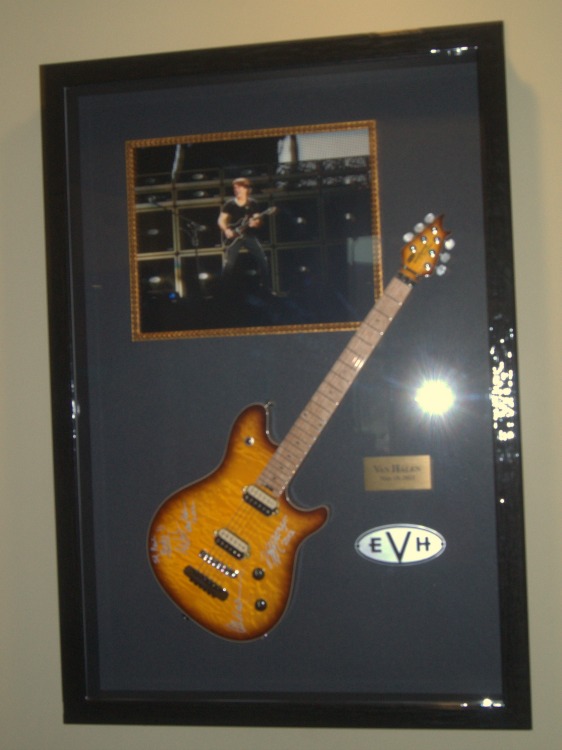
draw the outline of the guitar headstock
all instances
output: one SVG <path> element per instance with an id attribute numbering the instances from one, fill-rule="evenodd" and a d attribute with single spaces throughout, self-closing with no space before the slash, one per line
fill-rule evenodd
<path id="1" fill-rule="evenodd" d="M 438 275 L 442 275 L 446 269 L 445 265 L 450 257 L 449 252 L 454 246 L 454 240 L 449 237 L 449 232 L 443 228 L 443 215 L 436 217 L 432 214 L 428 214 L 423 221 L 415 225 L 414 231 L 404 236 L 405 244 L 402 249 L 402 267 L 399 273 L 409 281 L 415 282 L 420 278 L 430 276 L 435 270 Z"/>

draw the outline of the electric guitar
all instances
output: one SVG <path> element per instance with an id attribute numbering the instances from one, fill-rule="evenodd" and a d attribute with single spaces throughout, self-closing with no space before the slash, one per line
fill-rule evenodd
<path id="1" fill-rule="evenodd" d="M 286 492 L 289 483 L 360 371 L 408 297 L 418 279 L 431 275 L 439 262 L 448 260 L 448 250 L 454 244 L 443 227 L 443 218 L 430 215 L 403 239 L 402 266 L 357 330 L 282 442 L 277 445 L 271 440 L 268 430 L 268 407 L 257 404 L 248 406 L 234 422 L 222 462 L 213 473 L 177 491 L 162 503 L 151 522 L 148 537 L 149 559 L 157 580 L 168 596 L 189 618 L 212 633 L 230 640 L 248 641 L 265 635 L 279 622 L 287 606 L 293 586 L 293 576 L 299 545 L 327 522 L 328 510 L 323 506 L 308 511 L 294 507 Z"/>
<path id="2" fill-rule="evenodd" d="M 277 207 L 273 206 L 260 213 L 250 214 L 245 216 L 237 222 L 228 227 L 234 232 L 234 236 L 227 241 L 227 240 L 223 238 L 223 244 L 225 253 L 233 243 L 245 235 L 249 227 L 249 223 L 253 219 L 261 220 L 264 216 L 272 215 L 277 212 Z"/>

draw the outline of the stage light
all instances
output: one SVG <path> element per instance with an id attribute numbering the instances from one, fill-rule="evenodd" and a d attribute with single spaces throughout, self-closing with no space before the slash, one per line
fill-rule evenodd
<path id="1" fill-rule="evenodd" d="M 455 399 L 453 391 L 448 383 L 443 380 L 426 380 L 417 390 L 415 398 L 417 404 L 426 414 L 439 416 L 443 415 L 451 409 L 454 403 Z"/>

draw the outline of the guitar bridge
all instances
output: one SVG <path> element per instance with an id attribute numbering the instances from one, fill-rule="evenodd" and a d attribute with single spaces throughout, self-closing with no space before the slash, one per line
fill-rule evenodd
<path id="1" fill-rule="evenodd" d="M 267 516 L 277 513 L 279 509 L 279 505 L 278 501 L 256 485 L 251 485 L 244 488 L 243 495 L 244 501 L 263 514 Z"/>
<path id="2" fill-rule="evenodd" d="M 212 597 L 217 598 L 223 601 L 228 598 L 228 591 L 222 587 L 192 566 L 187 566 L 184 570 L 185 575 L 189 578 L 190 581 L 203 590 Z"/>
<path id="3" fill-rule="evenodd" d="M 234 578 L 238 577 L 239 571 L 228 566 L 218 559 L 204 550 L 200 550 L 199 556 L 202 560 L 219 572 L 229 577 Z"/>

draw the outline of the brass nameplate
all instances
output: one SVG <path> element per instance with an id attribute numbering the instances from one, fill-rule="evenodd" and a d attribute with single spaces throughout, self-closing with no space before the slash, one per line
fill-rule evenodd
<path id="1" fill-rule="evenodd" d="M 399 456 L 367 457 L 363 459 L 364 467 L 364 478 L 365 490 L 370 491 L 417 490 L 427 490 L 432 489 L 432 476 L 431 457 L 427 455 L 417 455 L 413 456 Z"/>

